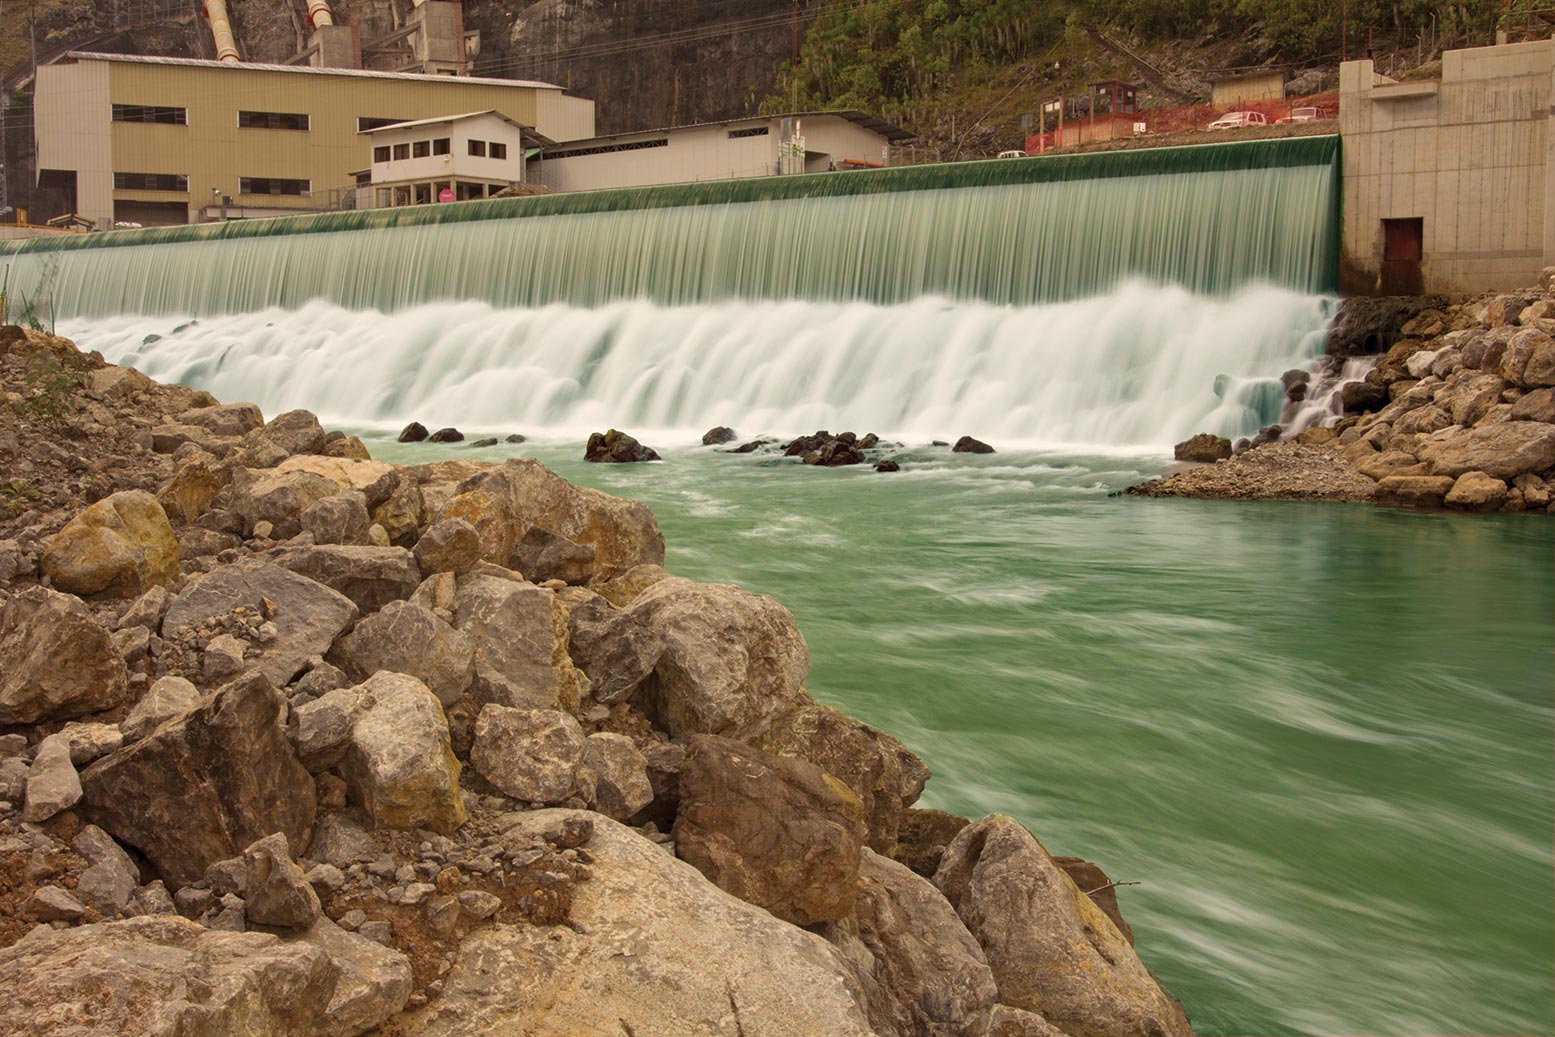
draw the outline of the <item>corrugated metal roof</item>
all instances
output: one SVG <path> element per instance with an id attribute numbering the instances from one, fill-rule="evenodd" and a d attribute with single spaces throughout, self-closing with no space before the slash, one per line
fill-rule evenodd
<path id="1" fill-rule="evenodd" d="M 487 78 L 481 77 L 456 77 L 411 73 L 243 62 L 224 62 L 212 60 L 143 55 L 132 55 L 71 51 L 54 63 L 66 63 L 78 61 L 104 61 L 204 68 L 251 70 L 382 79 L 406 80 L 427 83 L 473 84 L 562 91 L 562 86 L 538 81 Z"/>
<path id="2" fill-rule="evenodd" d="M 448 124 L 463 120 L 484 116 L 494 116 L 521 130 L 522 137 L 528 142 L 545 146 L 553 146 L 556 142 L 541 134 L 533 128 L 494 109 L 481 111 L 393 123 L 366 130 L 359 130 L 359 135 L 369 135 L 380 132 L 432 125 Z"/>
<path id="3" fill-rule="evenodd" d="M 569 140 L 561 142 L 569 147 L 584 145 L 596 141 L 606 141 L 643 135 L 656 135 L 691 129 L 749 124 L 764 123 L 785 118 L 799 118 L 823 116 L 832 116 L 847 120 L 886 137 L 892 141 L 912 140 L 917 135 L 860 110 L 830 110 L 779 113 L 767 116 L 755 116 L 743 118 L 695 123 L 622 132 L 579 140 Z"/>

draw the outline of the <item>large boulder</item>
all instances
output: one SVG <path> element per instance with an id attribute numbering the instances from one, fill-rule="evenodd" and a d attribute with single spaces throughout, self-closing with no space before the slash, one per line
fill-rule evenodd
<path id="1" fill-rule="evenodd" d="M 127 908 L 140 884 L 139 870 L 127 853 L 101 828 L 88 824 L 76 835 L 71 847 L 89 863 L 78 878 L 76 894 L 82 902 L 98 911 L 103 918 L 112 918 Z"/>
<path id="2" fill-rule="evenodd" d="M 444 572 L 466 573 L 481 561 L 481 541 L 475 527 L 462 519 L 450 519 L 432 524 L 416 543 L 413 554 L 420 569 L 425 574 Z"/>
<path id="3" fill-rule="evenodd" d="M 292 548 L 279 553 L 276 558 L 277 564 L 339 592 L 356 604 L 363 614 L 375 612 L 391 602 L 408 598 L 421 583 L 421 573 L 410 551 L 403 548 L 331 544 Z"/>
<path id="4" fill-rule="evenodd" d="M 412 602 L 395 601 L 359 622 L 352 632 L 338 641 L 328 659 L 345 671 L 352 680 L 362 681 L 383 670 L 410 675 L 424 682 L 444 707 L 452 706 L 470 686 L 475 674 L 473 642 L 469 636 L 458 630 L 430 610 Z"/>
<path id="5" fill-rule="evenodd" d="M 699 735 L 691 738 L 679 778 L 680 805 L 673 830 L 678 854 L 721 888 L 798 926 L 837 921 L 853 912 L 865 829 L 859 799 L 843 784 L 806 761 L 775 756 L 720 736 Z"/>
<path id="6" fill-rule="evenodd" d="M 234 470 L 230 491 L 231 497 L 228 511 L 239 520 L 244 535 L 253 535 L 257 525 L 262 522 L 270 523 L 274 539 L 287 539 L 302 531 L 301 515 L 315 504 L 339 492 L 339 487 L 331 480 L 309 471 L 277 471 L 240 468 Z"/>
<path id="7" fill-rule="evenodd" d="M 261 672 L 252 671 L 205 698 L 197 708 L 164 723 L 148 735 L 92 764 L 80 775 L 89 819 L 151 860 L 170 885 L 181 886 L 200 880 L 211 863 L 233 857 L 261 837 L 281 831 L 292 845 L 307 846 L 316 809 L 315 783 L 298 758 L 281 725 L 283 699 Z"/>
<path id="8" fill-rule="evenodd" d="M 355 1037 L 383 1024 L 402 1010 L 412 991 L 413 977 L 409 960 L 400 952 L 340 928 L 329 919 L 321 915 L 309 930 L 286 938 L 288 946 L 312 946 L 324 952 L 338 969 L 338 979 L 324 1014 L 324 1023 L 315 1031 L 316 1037 Z"/>
<path id="9" fill-rule="evenodd" d="M 1039 1014 L 1071 1037 L 1186 1037 L 1193 1032 L 1179 1006 L 1160 989 L 1128 942 L 1100 909 L 1083 893 L 1030 833 L 1010 818 L 998 815 L 966 826 L 947 849 L 934 880 L 982 948 L 997 982 L 1000 1003 Z"/>
<path id="10" fill-rule="evenodd" d="M 999 990 L 982 951 L 945 898 L 930 882 L 899 863 L 865 849 L 861 862 L 856 916 L 827 927 L 825 934 L 849 959 L 866 994 L 870 1021 L 878 1033 L 942 1035 L 946 1037 L 983 1037 Z"/>
<path id="11" fill-rule="evenodd" d="M 420 680 L 401 674 L 382 671 L 360 685 L 331 692 L 294 710 L 301 730 L 313 717 L 339 711 L 348 717 L 348 728 L 342 739 L 338 769 L 352 800 L 362 807 L 375 826 L 401 829 L 430 828 L 447 835 L 463 824 L 466 817 L 458 782 L 460 766 L 451 746 L 446 718 L 436 697 Z M 293 845 L 307 845 L 294 839 Z"/>
<path id="12" fill-rule="evenodd" d="M 195 578 L 170 606 L 162 622 L 162 637 L 172 639 L 240 606 L 268 615 L 276 628 L 276 638 L 260 647 L 261 653 L 246 660 L 278 686 L 286 685 L 306 667 L 311 659 L 328 652 L 336 637 L 354 623 L 360 613 L 352 600 L 311 579 L 268 561 L 249 560 L 218 568 Z"/>
<path id="13" fill-rule="evenodd" d="M 532 709 L 575 709 L 586 685 L 568 653 L 567 613 L 554 594 L 531 584 L 495 575 L 471 574 L 458 579 L 453 611 L 455 627 L 472 641 L 476 670 L 470 693 L 480 702 Z"/>
<path id="14" fill-rule="evenodd" d="M 1509 480 L 1526 473 L 1538 473 L 1555 467 L 1555 426 L 1533 421 L 1508 421 L 1463 431 L 1453 436 L 1424 442 L 1416 453 L 1421 459 L 1430 463 L 1435 475 L 1456 477 L 1470 471 L 1479 471 L 1498 479 Z"/>
<path id="15" fill-rule="evenodd" d="M 195 685 L 183 677 L 168 675 L 157 680 L 145 695 L 129 709 L 119 727 L 125 741 L 134 741 L 149 734 L 165 721 L 195 708 L 200 704 L 202 697 Z"/>
<path id="16" fill-rule="evenodd" d="M 1454 486 L 1454 480 L 1448 476 L 1410 475 L 1388 475 L 1378 482 L 1373 492 L 1372 499 L 1374 503 L 1385 506 L 1419 509 L 1433 509 L 1442 507 L 1446 496 Z"/>
<path id="17" fill-rule="evenodd" d="M 591 818 L 593 834 L 583 848 L 591 858 L 592 878 L 575 886 L 570 927 L 492 926 L 465 938 L 438 1003 L 403 1023 L 411 1037 L 463 1037 L 470 1034 L 523 1034 L 527 1037 L 572 1037 L 577 1034 L 702 1034 L 720 1037 L 789 1037 L 796 1034 L 824 1034 L 828 1037 L 874 1037 L 858 1001 L 861 995 L 841 955 L 823 939 L 782 922 L 710 885 L 697 871 L 632 830 L 592 814 L 547 809 L 525 814 L 509 835 L 536 837 L 568 818 Z"/>
<path id="18" fill-rule="evenodd" d="M 192 523 L 205 514 L 221 491 L 231 484 L 233 473 L 232 465 L 215 459 L 211 455 L 200 453 L 183 461 L 173 476 L 158 489 L 157 498 L 168 516 L 184 524 Z"/>
<path id="19" fill-rule="evenodd" d="M 283 413 L 247 435 L 246 442 L 250 449 L 259 446 L 272 449 L 285 455 L 312 454 L 322 453 L 326 440 L 326 434 L 315 415 L 308 411 L 299 409 Z"/>
<path id="20" fill-rule="evenodd" d="M 593 698 L 607 704 L 635 697 L 676 739 L 704 732 L 745 740 L 764 732 L 774 718 L 795 703 L 809 665 L 808 648 L 787 610 L 770 597 L 753 595 L 738 588 L 670 577 L 660 580 L 638 595 L 627 608 L 591 626 L 574 628 L 574 659 L 590 679 Z"/>
<path id="21" fill-rule="evenodd" d="M 1485 512 L 1497 510 L 1507 499 L 1509 492 L 1506 482 L 1480 472 L 1468 472 L 1458 477 L 1443 501 L 1449 507 L 1472 511 Z"/>
<path id="22" fill-rule="evenodd" d="M 196 408 L 184 411 L 177 416 L 177 423 L 202 427 L 217 435 L 225 437 L 241 437 L 263 426 L 264 422 L 260 408 L 253 403 L 234 403 Z"/>
<path id="23" fill-rule="evenodd" d="M 593 548 L 595 554 L 592 575 L 607 578 L 640 564 L 663 564 L 664 539 L 651 512 L 639 502 L 621 499 L 590 489 L 574 486 L 530 458 L 510 461 L 458 484 L 456 493 L 435 513 L 440 518 L 464 518 L 478 530 L 485 560 L 501 565 L 510 565 L 515 548 L 535 525 L 575 543 Z M 424 503 L 431 496 L 429 485 L 420 486 Z"/>
<path id="24" fill-rule="evenodd" d="M 599 732 L 588 736 L 586 750 L 586 762 L 594 774 L 596 809 L 612 819 L 625 821 L 648 806 L 653 801 L 653 789 L 645 758 L 628 736 L 610 732 Z"/>
<path id="25" fill-rule="evenodd" d="M 70 745 L 64 734 L 54 734 L 44 739 L 39 746 L 28 770 L 22 820 L 29 822 L 42 822 L 75 805 L 82 798 L 82 786 L 70 756 Z"/>
<path id="26" fill-rule="evenodd" d="M 0 606 L 0 727 L 75 717 L 119 706 L 129 698 L 126 666 L 109 632 L 99 625 L 79 599 L 37 586 L 15 593 Z"/>
<path id="27" fill-rule="evenodd" d="M 320 901 L 312 886 L 304 879 L 302 870 L 293 858 L 285 834 L 276 832 L 253 843 L 243 851 L 245 916 L 248 923 L 287 929 L 307 929 L 320 917 Z"/>
<path id="28" fill-rule="evenodd" d="M 66 592 L 88 595 L 100 593 L 118 597 L 135 597 L 178 576 L 179 547 L 171 525 L 158 499 L 142 489 L 114 493 L 78 513 L 46 545 L 39 563 L 56 587 Z"/>
<path id="29" fill-rule="evenodd" d="M 339 971 L 324 951 L 306 944 L 285 944 L 272 935 L 211 930 L 175 915 L 155 915 L 62 930 L 39 929 L 0 953 L 0 1032 L 101 1037 L 134 1034 L 149 1037 L 311 1037 L 333 1033 L 326 1016 Z"/>
<path id="30" fill-rule="evenodd" d="M 590 799 L 593 794 L 593 774 L 586 764 L 586 739 L 577 720 L 562 711 L 518 709 L 488 703 L 476 718 L 470 761 L 477 771 L 497 788 L 520 801 L 554 806 L 573 798 Z"/>
<path id="31" fill-rule="evenodd" d="M 1230 458 L 1232 454 L 1232 444 L 1229 439 L 1208 433 L 1200 433 L 1174 446 L 1174 459 L 1180 461 L 1207 463 Z"/>
<path id="32" fill-rule="evenodd" d="M 370 541 L 370 522 L 364 496 L 360 491 L 349 490 L 324 498 L 302 512 L 300 518 L 302 530 L 312 536 L 315 544 L 366 545 Z"/>
<path id="33" fill-rule="evenodd" d="M 662 460 L 653 449 L 645 446 L 632 436 L 611 428 L 606 433 L 592 433 L 587 441 L 584 458 L 585 462 L 608 463 L 636 463 Z"/>
<path id="34" fill-rule="evenodd" d="M 792 710 L 780 716 L 754 744 L 766 751 L 807 760 L 847 785 L 860 799 L 868 829 L 868 845 L 879 854 L 892 855 L 904 810 L 917 801 L 930 775 L 924 763 L 894 738 L 814 701 L 801 692 L 799 703 Z"/>

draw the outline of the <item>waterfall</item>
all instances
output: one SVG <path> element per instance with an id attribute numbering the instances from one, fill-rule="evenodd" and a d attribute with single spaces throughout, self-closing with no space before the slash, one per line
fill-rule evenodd
<path id="1" fill-rule="evenodd" d="M 252 400 L 268 413 L 303 406 L 338 424 L 395 428 L 412 419 L 474 433 L 579 434 L 613 424 L 672 443 L 692 439 L 710 426 L 726 423 L 749 435 L 849 429 L 922 440 L 971 434 L 1011 445 L 1160 449 L 1200 431 L 1240 436 L 1277 419 L 1283 396 L 1278 377 L 1321 353 L 1331 300 L 1283 289 L 1252 286 L 1226 298 L 1209 296 L 1133 281 L 1101 297 L 1029 306 L 1005 306 L 927 296 L 898 304 L 750 300 L 666 307 L 637 299 L 589 307 L 498 308 L 482 302 L 430 303 L 392 313 L 346 309 L 326 301 L 195 320 L 131 316 L 66 320 L 60 331 L 156 378 L 201 386 L 225 400 Z"/>
<path id="2" fill-rule="evenodd" d="M 1022 307 L 1098 295 L 1133 277 L 1219 296 L 1255 282 L 1311 293 L 1333 290 L 1337 255 L 1337 137 L 1308 137 L 693 184 L 78 235 L 0 244 L 14 300 L 66 317 L 241 314 L 272 307 L 294 310 L 318 299 L 352 310 L 394 311 L 434 302 L 477 300 L 499 307 L 595 307 L 632 299 L 673 307 L 741 300 L 906 303 L 925 295 Z"/>

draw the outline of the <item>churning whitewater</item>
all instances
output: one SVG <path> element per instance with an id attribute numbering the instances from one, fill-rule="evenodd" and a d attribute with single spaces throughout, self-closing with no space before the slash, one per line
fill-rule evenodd
<path id="1" fill-rule="evenodd" d="M 269 413 L 302 406 L 337 424 L 380 428 L 414 420 L 482 431 L 568 436 L 614 425 L 677 443 L 721 423 L 748 433 L 795 434 L 821 428 L 868 430 L 891 436 L 979 435 L 1011 445 L 1156 451 L 1199 431 L 1242 436 L 1279 417 L 1281 373 L 1319 356 L 1333 300 L 1270 287 L 1252 287 L 1224 299 L 1136 281 L 1102 297 L 1019 308 L 928 298 L 898 305 L 752 301 L 665 307 L 638 301 L 588 308 L 498 309 L 480 302 L 426 304 L 394 313 L 343 309 L 328 303 L 195 320 L 130 316 L 65 322 L 60 331 L 112 361 L 211 391 L 221 399 L 254 401 Z"/>

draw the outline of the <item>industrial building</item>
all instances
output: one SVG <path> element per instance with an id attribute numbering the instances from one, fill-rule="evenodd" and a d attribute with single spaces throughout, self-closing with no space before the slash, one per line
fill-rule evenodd
<path id="1" fill-rule="evenodd" d="M 533 130 L 539 139 L 566 140 L 594 135 L 594 102 L 566 95 L 558 85 L 536 82 L 325 67 L 80 53 L 73 52 L 60 62 L 38 68 L 35 106 L 39 187 L 63 198 L 63 207 L 107 228 L 123 222 L 145 225 L 178 224 L 225 218 L 283 215 L 352 205 L 358 184 L 354 173 L 372 167 L 372 144 L 364 129 L 458 113 L 492 111 Z"/>
<path id="2" fill-rule="evenodd" d="M 413 121 L 364 130 L 372 145 L 372 164 L 356 200 L 356 208 L 383 208 L 478 199 L 492 196 L 525 181 L 525 150 L 555 143 L 520 123 L 494 110 L 440 118 Z"/>
<path id="3" fill-rule="evenodd" d="M 1341 66 L 1340 126 L 1343 140 L 1344 211 L 1342 288 L 1357 293 L 1403 294 L 1509 289 L 1536 283 L 1543 267 L 1555 264 L 1555 138 L 1548 125 L 1555 96 L 1555 41 L 1541 41 L 1445 52 L 1440 79 L 1395 82 L 1377 73 L 1371 60 L 1347 62 Z"/>
<path id="4" fill-rule="evenodd" d="M 541 152 L 541 168 L 529 176 L 555 191 L 574 191 L 889 166 L 891 144 L 913 137 L 906 131 L 860 111 L 831 111 L 754 117 L 720 123 L 675 127 L 564 141 Z"/>

